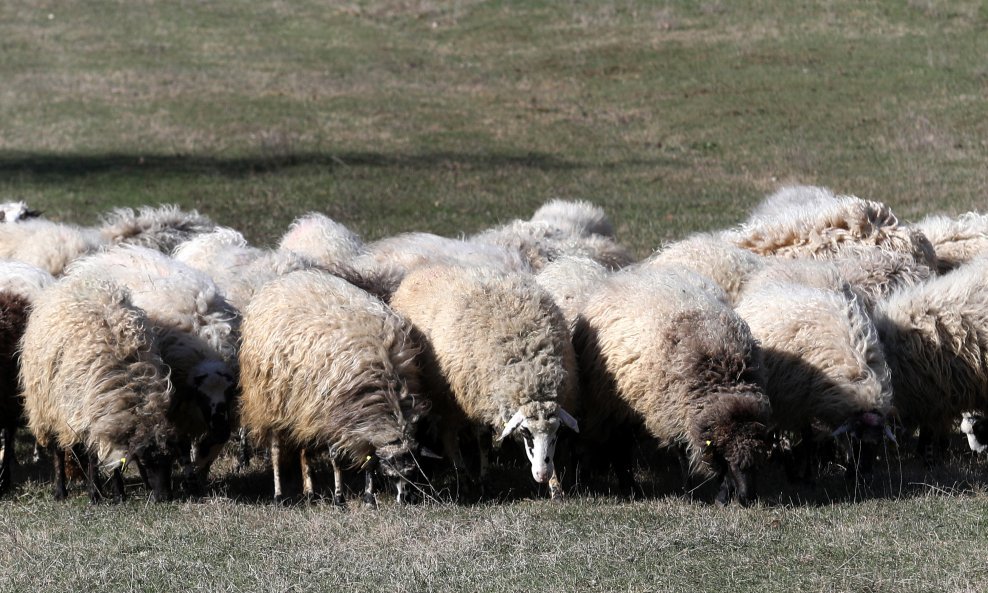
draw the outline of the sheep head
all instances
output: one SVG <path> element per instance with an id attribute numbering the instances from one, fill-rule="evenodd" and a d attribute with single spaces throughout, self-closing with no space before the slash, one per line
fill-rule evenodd
<path id="1" fill-rule="evenodd" d="M 532 465 L 532 477 L 539 483 L 547 483 L 554 474 L 553 458 L 558 436 L 560 423 L 579 433 L 578 422 L 555 402 L 531 402 L 521 406 L 507 422 L 498 440 L 502 440 L 517 430 L 523 439 L 524 449 Z"/>
<path id="2" fill-rule="evenodd" d="M 742 505 L 750 504 L 755 498 L 755 471 L 767 457 L 770 446 L 768 423 L 770 409 L 767 398 L 760 394 L 721 394 L 701 412 L 697 426 L 702 448 L 702 458 L 716 473 L 721 480 L 721 488 L 716 499 L 717 504 L 727 504 L 735 495 Z"/>

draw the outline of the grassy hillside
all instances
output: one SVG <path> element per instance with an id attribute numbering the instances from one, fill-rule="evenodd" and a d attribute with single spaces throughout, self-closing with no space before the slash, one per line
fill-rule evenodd
<path id="1" fill-rule="evenodd" d="M 935 0 L 799 3 L 759 1 L 478 1 L 250 2 L 246 0 L 6 1 L 0 6 L 0 200 L 23 198 L 55 219 L 89 224 L 111 207 L 171 203 L 198 209 L 262 245 L 274 242 L 296 215 L 319 209 L 371 239 L 412 229 L 457 236 L 523 216 L 554 196 L 590 200 L 607 208 L 623 241 L 639 255 L 691 232 L 733 225 L 761 198 L 785 182 L 813 183 L 887 202 L 904 219 L 985 208 L 988 195 L 988 11 L 983 2 Z M 245 477 L 220 468 L 215 494 L 204 501 L 149 505 L 137 497 L 120 508 L 89 507 L 83 495 L 59 506 L 50 501 L 42 471 L 23 461 L 29 480 L 0 505 L 0 591 L 66 590 L 297 591 L 343 590 L 754 591 L 981 591 L 988 586 L 983 550 L 988 517 L 984 461 L 961 457 L 931 471 L 893 456 L 875 489 L 857 492 L 832 475 L 816 488 L 763 484 L 763 503 L 752 509 L 720 509 L 660 492 L 638 501 L 578 496 L 560 505 L 526 497 L 476 506 L 440 504 L 341 513 L 327 506 L 279 508 L 266 504 L 267 474 L 259 464 Z"/>

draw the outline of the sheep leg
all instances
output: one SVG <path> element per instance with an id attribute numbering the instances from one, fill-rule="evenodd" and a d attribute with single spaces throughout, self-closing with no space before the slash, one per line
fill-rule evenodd
<path id="1" fill-rule="evenodd" d="M 241 427 L 238 432 L 239 438 L 239 442 L 238 461 L 236 469 L 239 471 L 243 471 L 249 467 L 252 455 L 251 448 L 246 429 Z"/>
<path id="2" fill-rule="evenodd" d="M 715 503 L 719 506 L 726 506 L 734 496 L 735 492 L 735 485 L 734 481 L 728 473 L 724 472 L 722 475 L 721 485 L 718 493 L 715 499 Z"/>
<path id="3" fill-rule="evenodd" d="M 10 489 L 12 482 L 12 478 L 11 474 L 14 456 L 14 438 L 16 427 L 7 427 L 2 430 L 2 460 L 0 460 L 0 497 Z"/>
<path id="4" fill-rule="evenodd" d="M 565 495 L 555 467 L 554 466 L 549 482 L 550 500 L 561 501 Z"/>
<path id="5" fill-rule="evenodd" d="M 113 482 L 113 490 L 114 494 L 113 499 L 113 503 L 123 503 L 126 499 L 126 495 L 124 489 L 124 484 L 122 476 L 122 467 L 118 467 L 113 470 L 113 474 L 112 478 Z"/>
<path id="6" fill-rule="evenodd" d="M 451 460 L 453 464 L 454 474 L 459 485 L 459 478 L 465 471 L 465 463 L 462 452 L 459 445 L 459 431 L 455 428 L 448 427 L 443 431 L 442 438 L 443 446 L 447 458 Z"/>
<path id="7" fill-rule="evenodd" d="M 277 437 L 272 437 L 270 443 L 270 454 L 273 468 L 274 488 L 274 500 L 276 504 L 281 504 L 285 502 L 282 490 L 281 477 L 280 473 L 281 457 L 280 443 Z"/>
<path id="8" fill-rule="evenodd" d="M 346 504 L 343 489 L 343 477 L 342 470 L 336 456 L 330 456 L 334 474 L 334 490 L 333 501 L 336 506 L 343 508 Z"/>
<path id="9" fill-rule="evenodd" d="M 303 494 L 307 501 L 312 502 L 315 500 L 311 462 L 309 455 L 306 449 L 302 448 L 299 454 L 303 484 Z"/>
<path id="10" fill-rule="evenodd" d="M 53 494 L 55 500 L 60 501 L 65 500 L 67 496 L 65 462 L 65 454 L 64 450 L 57 442 L 53 442 L 50 446 L 54 467 L 55 476 Z"/>
<path id="11" fill-rule="evenodd" d="M 87 480 L 91 504 L 98 504 L 104 497 L 99 482 L 101 478 L 98 466 L 98 458 L 93 454 L 86 451 L 85 455 L 87 459 Z"/>
<path id="12" fill-rule="evenodd" d="M 376 508 L 377 504 L 376 498 L 374 494 L 373 477 L 373 470 L 369 469 L 365 471 L 365 487 L 363 495 L 363 502 L 366 508 Z"/>

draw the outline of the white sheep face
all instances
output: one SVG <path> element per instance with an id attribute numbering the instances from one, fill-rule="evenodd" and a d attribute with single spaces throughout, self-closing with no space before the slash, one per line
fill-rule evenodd
<path id="1" fill-rule="evenodd" d="M 554 453 L 558 438 L 558 432 L 561 422 L 577 431 L 576 420 L 562 409 L 553 405 L 551 406 L 535 406 L 526 413 L 525 406 L 517 412 L 508 422 L 499 438 L 503 439 L 516 430 L 522 438 L 524 450 L 531 463 L 533 477 L 537 483 L 548 483 L 554 474 Z"/>

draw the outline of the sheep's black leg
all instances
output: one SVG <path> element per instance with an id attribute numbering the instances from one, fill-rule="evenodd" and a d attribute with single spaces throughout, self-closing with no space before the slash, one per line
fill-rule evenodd
<path id="1" fill-rule="evenodd" d="M 14 455 L 14 438 L 16 427 L 5 427 L 2 431 L 2 460 L 0 460 L 0 496 L 9 491 L 12 483 L 12 478 L 11 474 L 12 470 Z"/>
<path id="2" fill-rule="evenodd" d="M 365 506 L 372 508 L 377 506 L 376 498 L 374 494 L 373 477 L 373 470 L 369 469 L 365 471 L 365 487 L 363 495 L 363 502 Z"/>
<path id="3" fill-rule="evenodd" d="M 87 464 L 87 479 L 91 504 L 97 504 L 104 497 L 99 485 L 100 475 L 98 467 L 98 461 L 96 455 L 86 452 L 85 453 Z"/>
<path id="4" fill-rule="evenodd" d="M 55 500 L 59 501 L 64 500 L 67 496 L 65 465 L 65 452 L 63 448 L 54 442 L 50 445 L 54 468 L 54 484 L 53 495 Z"/>
<path id="5" fill-rule="evenodd" d="M 126 495 L 124 489 L 124 484 L 122 476 L 122 467 L 118 467 L 113 470 L 113 502 L 116 503 L 123 503 L 126 499 Z"/>
<path id="6" fill-rule="evenodd" d="M 243 471 L 249 467 L 252 455 L 252 451 L 245 427 L 239 430 L 239 445 L 237 471 Z"/>

